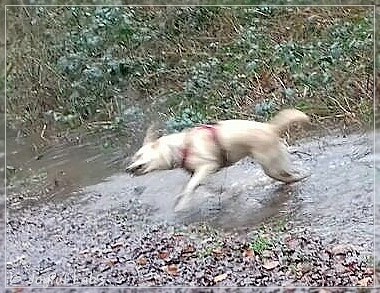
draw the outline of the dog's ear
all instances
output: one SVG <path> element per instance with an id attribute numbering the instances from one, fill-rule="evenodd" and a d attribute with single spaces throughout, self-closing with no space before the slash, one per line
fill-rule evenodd
<path id="1" fill-rule="evenodd" d="M 143 143 L 144 145 L 148 143 L 152 142 L 158 139 L 159 137 L 158 132 L 156 128 L 157 127 L 155 123 L 152 123 L 147 130 Z"/>

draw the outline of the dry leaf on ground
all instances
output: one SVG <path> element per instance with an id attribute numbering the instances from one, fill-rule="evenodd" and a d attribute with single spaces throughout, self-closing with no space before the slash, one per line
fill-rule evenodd
<path id="1" fill-rule="evenodd" d="M 179 270 L 177 265 L 175 264 L 171 264 L 167 266 L 166 267 L 166 272 L 171 275 L 176 276 L 179 274 Z"/>
<path id="2" fill-rule="evenodd" d="M 229 274 L 226 273 L 219 275 L 214 278 L 214 282 L 217 283 L 226 279 L 228 275 Z"/>
<path id="3" fill-rule="evenodd" d="M 364 278 L 358 281 L 358 285 L 361 286 L 368 286 L 368 285 L 372 280 L 372 278 L 371 277 L 368 277 Z"/>
<path id="4" fill-rule="evenodd" d="M 268 270 L 269 270 L 273 269 L 279 265 L 279 262 L 277 261 L 266 261 L 268 262 L 264 262 L 263 267 Z"/>

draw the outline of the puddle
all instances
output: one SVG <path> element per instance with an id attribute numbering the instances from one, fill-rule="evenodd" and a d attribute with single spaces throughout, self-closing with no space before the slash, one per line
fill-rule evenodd
<path id="1" fill-rule="evenodd" d="M 130 262 L 137 258 L 143 241 L 147 247 L 144 251 L 158 245 L 176 230 L 189 224 L 200 227 L 197 223 L 205 223 L 225 235 L 245 236 L 256 231 L 262 223 L 270 225 L 278 220 L 291 224 L 292 229 L 299 230 L 307 229 L 322 238 L 324 246 L 345 243 L 356 246 L 365 257 L 372 255 L 374 226 L 374 164 L 372 135 L 354 134 L 346 137 L 338 136 L 312 137 L 299 142 L 290 148 L 295 167 L 311 174 L 309 178 L 297 183 L 286 185 L 275 181 L 263 174 L 261 168 L 248 160 L 244 160 L 209 177 L 204 184 L 197 189 L 188 208 L 180 213 L 173 213 L 175 198 L 189 179 L 189 175 L 180 169 L 160 171 L 137 177 L 121 172 L 121 151 L 104 154 L 91 144 L 78 146 L 60 146 L 51 149 L 39 160 L 24 160 L 20 153 L 15 152 L 11 158 L 24 175 L 43 169 L 49 175 L 62 170 L 70 176 L 59 193 L 55 190 L 44 193 L 37 190 L 33 201 L 21 198 L 15 185 L 8 193 L 6 234 L 7 238 L 7 283 L 12 284 L 34 284 L 34 276 L 47 276 L 52 271 L 65 276 L 73 272 L 87 276 L 92 265 L 87 263 L 83 253 L 107 253 L 115 258 L 112 246 L 123 245 L 122 250 L 117 255 Z M 93 270 L 103 276 L 102 254 L 96 258 Z M 118 278 L 126 274 L 110 272 Z M 128 269 L 123 261 L 119 268 Z"/>
<path id="2" fill-rule="evenodd" d="M 292 156 L 296 167 L 305 171 L 309 171 L 313 174 L 304 181 L 288 185 L 277 182 L 265 176 L 259 167 L 248 160 L 244 160 L 209 177 L 205 183 L 196 190 L 189 208 L 179 213 L 173 212 L 175 198 L 190 177 L 181 170 L 158 171 L 143 176 L 133 177 L 128 174 L 119 174 L 111 177 L 105 182 L 88 187 L 84 191 L 90 194 L 102 194 L 101 198 L 86 207 L 90 209 L 113 209 L 123 202 L 136 197 L 152 209 L 152 221 L 164 220 L 169 222 L 182 223 L 207 222 L 218 228 L 237 231 L 257 225 L 269 219 L 291 216 L 290 220 L 301 226 L 312 226 L 315 231 L 332 239 L 340 238 L 366 246 L 371 246 L 373 235 L 373 212 L 374 174 L 371 137 L 366 135 L 352 135 L 345 137 L 333 136 L 310 139 L 290 148 L 296 151 Z"/>
<path id="3" fill-rule="evenodd" d="M 299 225 L 313 226 L 319 233 L 341 238 L 342 232 L 349 239 L 358 239 L 358 235 L 363 235 L 366 240 L 373 232 L 373 212 L 374 174 L 371 135 L 356 135 L 344 137 L 340 136 L 317 137 L 302 141 L 291 147 L 293 162 L 297 168 L 312 174 L 308 179 L 297 183 L 286 185 L 275 181 L 264 175 L 260 167 L 247 159 L 208 177 L 205 183 L 194 192 L 190 206 L 182 212 L 174 213 L 174 204 L 175 198 L 189 179 L 189 175 L 180 169 L 154 172 L 143 176 L 135 177 L 121 171 L 121 151 L 107 154 L 99 152 L 99 148 L 89 144 L 73 146 L 58 146 L 51 149 L 39 160 L 31 159 L 30 144 L 25 143 L 18 151 L 11 147 L 12 141 L 8 142 L 8 164 L 18 163 L 19 176 L 44 171 L 47 175 L 49 184 L 54 184 L 55 190 L 37 195 L 32 202 L 21 198 L 11 201 L 8 207 L 12 212 L 22 208 L 51 201 L 62 201 L 74 190 L 77 197 L 85 202 L 82 209 L 90 211 L 114 209 L 130 200 L 137 199 L 150 208 L 152 221 L 162 221 L 187 224 L 197 222 L 206 222 L 222 229 L 239 231 L 259 224 L 269 219 L 292 215 L 290 219 Z M 85 201 L 95 196 L 96 200 Z"/>
<path id="4" fill-rule="evenodd" d="M 7 143 L 7 166 L 8 180 L 7 184 L 8 198 L 7 207 L 13 211 L 20 210 L 52 201 L 61 201 L 80 191 L 82 187 L 97 183 L 107 178 L 120 170 L 120 164 L 125 156 L 122 154 L 121 150 L 110 149 L 106 150 L 93 141 L 79 144 L 71 143 L 58 144 L 50 148 L 41 154 L 37 156 L 33 148 L 33 141 L 29 138 L 16 139 L 8 136 Z"/>

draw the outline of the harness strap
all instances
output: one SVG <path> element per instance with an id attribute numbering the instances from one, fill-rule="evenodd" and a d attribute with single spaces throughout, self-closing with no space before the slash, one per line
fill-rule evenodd
<path id="1" fill-rule="evenodd" d="M 221 165 L 223 166 L 227 165 L 228 162 L 227 153 L 223 148 L 218 137 L 217 131 L 217 127 L 213 125 L 202 125 L 197 128 L 200 130 L 206 130 L 210 132 L 212 137 L 212 139 L 216 146 L 218 146 L 220 151 Z M 181 149 L 182 160 L 181 161 L 181 167 L 185 169 L 186 169 L 186 164 L 190 151 L 189 147 L 185 145 L 185 147 Z"/>
<path id="2" fill-rule="evenodd" d="M 185 147 L 181 149 L 181 154 L 182 158 L 181 163 L 181 168 L 187 169 L 186 168 L 186 164 L 187 158 L 189 154 L 189 147 Z"/>

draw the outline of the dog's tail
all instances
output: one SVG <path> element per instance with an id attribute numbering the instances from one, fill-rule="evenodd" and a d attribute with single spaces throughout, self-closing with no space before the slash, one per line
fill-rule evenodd
<path id="1" fill-rule="evenodd" d="M 281 111 L 271 119 L 269 123 L 273 126 L 278 134 L 282 134 L 291 124 L 295 122 L 304 123 L 310 123 L 310 120 L 308 116 L 302 112 L 298 110 L 294 109 L 285 109 Z"/>

